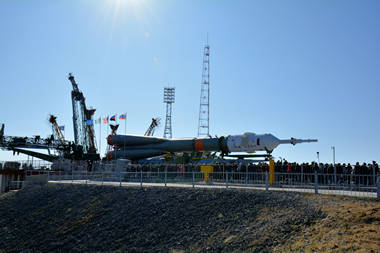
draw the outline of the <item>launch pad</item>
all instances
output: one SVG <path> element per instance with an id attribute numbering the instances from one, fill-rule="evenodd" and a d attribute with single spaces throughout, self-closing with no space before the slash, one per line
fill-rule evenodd
<path id="1" fill-rule="evenodd" d="M 249 132 L 239 135 L 232 135 L 219 137 L 193 138 L 188 139 L 183 138 L 171 139 L 171 129 L 168 138 L 163 138 L 153 137 L 154 130 L 159 124 L 159 118 L 153 118 L 151 123 L 144 136 L 130 135 L 119 135 L 116 133 L 118 125 L 110 125 L 113 133 L 106 138 L 110 149 L 106 156 L 107 160 L 127 159 L 131 161 L 137 161 L 143 159 L 166 155 L 170 154 L 172 156 L 178 153 L 195 153 L 204 152 L 208 153 L 213 152 L 218 153 L 223 156 L 241 159 L 255 157 L 259 158 L 263 157 L 267 160 L 270 160 L 272 151 L 280 144 L 295 144 L 307 142 L 315 142 L 318 140 L 312 139 L 297 139 L 293 138 L 284 140 L 280 140 L 271 134 L 257 134 Z M 51 162 L 61 159 L 81 161 L 86 161 L 90 164 L 101 159 L 96 144 L 95 133 L 93 126 L 93 116 L 96 110 L 88 108 L 85 102 L 85 98 L 83 94 L 79 89 L 73 75 L 70 72 L 68 78 L 72 85 L 72 89 L 71 93 L 73 117 L 74 141 L 66 141 L 56 120 L 58 118 L 50 114 L 49 121 L 51 123 L 53 134 L 48 138 L 41 138 L 40 136 L 28 137 L 4 136 L 4 124 L 0 130 L 0 148 L 6 150 L 12 151 L 16 154 L 21 153 L 44 160 Z M 168 99 L 164 100 L 170 104 L 174 102 L 174 94 L 170 93 L 170 102 Z M 48 154 L 40 153 L 29 149 L 47 150 Z M 261 154 L 256 154 L 256 152 L 266 152 Z M 166 129 L 168 124 L 166 121 Z"/>

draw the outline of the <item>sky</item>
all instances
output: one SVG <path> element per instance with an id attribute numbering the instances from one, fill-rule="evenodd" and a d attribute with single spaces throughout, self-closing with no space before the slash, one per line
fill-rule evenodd
<path id="1" fill-rule="evenodd" d="M 295 145 L 281 145 L 273 152 L 274 158 L 300 162 L 314 162 L 319 151 L 321 162 L 333 162 L 332 145 L 336 151 L 336 162 L 380 162 L 380 98 L 380 2 L 376 0 L 322 0 L 318 1 L 284 0 L 108 0 L 0 0 L 0 85 L 1 89 L 0 110 L 0 123 L 5 123 L 5 135 L 17 136 L 50 135 L 49 114 L 56 114 L 58 123 L 65 126 L 65 139 L 73 140 L 71 93 L 72 87 L 67 77 L 72 72 L 89 106 L 96 108 L 95 118 L 127 112 L 127 121 L 120 120 L 120 133 L 144 135 L 152 117 L 160 117 L 162 123 L 155 136 L 163 136 L 165 117 L 165 106 L 163 102 L 163 87 L 176 87 L 172 118 L 173 137 L 197 137 L 203 51 L 208 38 L 210 49 L 210 135 L 225 136 L 247 132 L 270 133 L 281 139 L 296 138 L 317 138 L 319 142 Z M 101 141 L 101 154 L 105 152 L 107 131 L 106 125 L 95 125 L 97 142 Z M 27 160 L 25 155 L 14 156 L 10 151 L 0 151 L 0 160 Z"/>

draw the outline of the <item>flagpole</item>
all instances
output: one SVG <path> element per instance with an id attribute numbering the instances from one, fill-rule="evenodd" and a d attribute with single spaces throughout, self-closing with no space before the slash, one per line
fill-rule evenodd
<path id="1" fill-rule="evenodd" d="M 107 115 L 107 122 L 106 126 L 107 130 L 107 137 L 108 139 L 109 131 L 109 115 Z M 106 152 L 104 153 L 108 152 L 108 145 L 106 140 Z"/>
<path id="2" fill-rule="evenodd" d="M 107 125 L 109 126 L 109 116 L 107 116 Z M 107 129 L 107 138 L 109 134 L 109 127 L 106 127 Z"/>
<path id="3" fill-rule="evenodd" d="M 126 134 L 126 127 L 127 115 L 128 114 L 124 113 L 125 119 L 125 136 Z M 125 146 L 125 141 L 126 141 L 124 137 L 124 148 Z"/>
<path id="4" fill-rule="evenodd" d="M 102 154 L 101 151 L 101 129 L 102 121 L 102 117 L 100 117 L 100 120 L 99 125 L 100 123 L 99 132 L 99 154 L 101 155 Z"/>

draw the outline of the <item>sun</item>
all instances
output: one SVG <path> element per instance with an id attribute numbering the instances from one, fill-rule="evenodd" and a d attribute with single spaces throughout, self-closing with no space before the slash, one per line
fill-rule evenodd
<path id="1" fill-rule="evenodd" d="M 144 5 L 146 4 L 144 0 L 109 0 L 108 2 L 111 6 L 112 4 L 115 10 L 116 8 L 119 12 L 120 9 L 132 9 L 130 8 L 136 9 L 140 8 Z"/>
<path id="2" fill-rule="evenodd" d="M 124 37 L 128 37 L 125 31 L 129 31 L 132 29 L 138 33 L 139 35 L 147 40 L 151 40 L 151 34 L 152 24 L 157 23 L 157 16 L 155 12 L 154 3 L 144 0 L 105 0 L 99 7 L 99 26 L 107 30 L 107 39 L 110 43 L 115 36 L 120 35 L 120 31 L 124 31 Z"/>
<path id="3" fill-rule="evenodd" d="M 141 0 L 114 0 L 117 2 L 121 4 L 126 4 L 137 5 L 143 1 Z"/>
<path id="4" fill-rule="evenodd" d="M 122 18 L 122 16 L 133 16 L 138 19 L 139 19 L 143 16 L 145 16 L 147 11 L 149 12 L 150 8 L 145 0 L 108 0 L 107 3 L 107 7 L 112 10 L 112 15 L 114 19 Z"/>

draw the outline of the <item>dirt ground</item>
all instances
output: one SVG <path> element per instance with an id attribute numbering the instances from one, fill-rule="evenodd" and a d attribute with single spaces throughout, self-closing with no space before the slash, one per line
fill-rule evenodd
<path id="1" fill-rule="evenodd" d="M 301 252 L 380 252 L 380 200 L 315 195 L 301 193 L 222 189 L 190 189 L 151 187 L 141 189 L 136 187 L 124 188 L 109 186 L 98 186 L 49 184 L 45 186 L 35 186 L 27 188 L 0 200 L 0 252 L 20 252 L 24 251 L 51 252 L 102 252 L 106 251 L 121 252 Z"/>
<path id="2" fill-rule="evenodd" d="M 289 239 L 286 244 L 275 248 L 273 252 L 380 252 L 380 201 L 372 199 L 362 199 L 343 197 L 315 196 L 307 196 L 310 198 L 323 203 L 322 212 L 326 213 L 326 217 L 305 228 L 301 231 Z"/>

